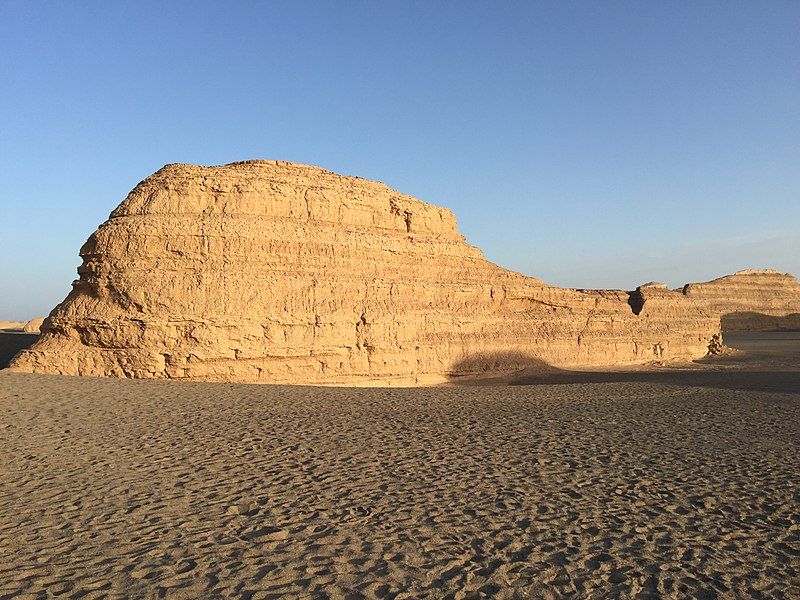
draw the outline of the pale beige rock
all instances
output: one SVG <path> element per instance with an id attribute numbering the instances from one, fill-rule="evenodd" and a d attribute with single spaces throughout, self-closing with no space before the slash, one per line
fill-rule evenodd
<path id="1" fill-rule="evenodd" d="M 21 331 L 25 326 L 27 322 L 0 321 L 0 330 L 5 331 Z"/>
<path id="2" fill-rule="evenodd" d="M 44 319 L 43 317 L 39 317 L 28 321 L 23 325 L 23 331 L 27 333 L 40 333 L 40 328 L 43 323 Z"/>
<path id="3" fill-rule="evenodd" d="M 79 375 L 325 384 L 409 385 L 445 381 L 458 376 L 490 376 L 525 368 L 630 365 L 667 360 L 687 360 L 705 355 L 720 329 L 720 316 L 709 302 L 694 302 L 691 296 L 659 284 L 640 287 L 636 292 L 560 289 L 491 264 L 459 234 L 453 214 L 369 180 L 340 176 L 316 167 L 273 161 L 251 161 L 216 167 L 169 164 L 139 184 L 82 247 L 83 264 L 72 291 L 43 324 L 40 340 L 11 363 L 16 370 Z"/>

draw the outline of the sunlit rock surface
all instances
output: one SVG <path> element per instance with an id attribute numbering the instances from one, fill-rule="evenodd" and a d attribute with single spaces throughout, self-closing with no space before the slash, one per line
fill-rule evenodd
<path id="1" fill-rule="evenodd" d="M 38 342 L 11 362 L 16 370 L 76 375 L 322 384 L 410 385 L 440 382 L 463 376 L 489 377 L 522 369 L 635 365 L 654 361 L 687 360 L 705 356 L 720 331 L 721 310 L 729 310 L 722 281 L 748 281 L 746 309 L 778 316 L 797 311 L 797 283 L 760 274 L 735 276 L 673 292 L 660 284 L 648 284 L 634 291 L 560 289 L 492 264 L 459 233 L 454 214 L 369 180 L 338 175 L 320 168 L 278 161 L 250 161 L 215 167 L 169 164 L 139 184 L 80 249 L 83 262 L 71 293 L 46 319 Z M 773 303 L 773 282 L 788 290 L 785 302 Z"/>

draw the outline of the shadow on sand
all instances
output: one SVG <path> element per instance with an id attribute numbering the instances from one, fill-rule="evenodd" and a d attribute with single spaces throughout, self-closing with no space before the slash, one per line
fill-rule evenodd
<path id="1" fill-rule="evenodd" d="M 38 338 L 38 334 L 6 331 L 0 331 L 0 369 L 8 367 L 11 360 L 18 352 L 31 346 Z"/>
<path id="2" fill-rule="evenodd" d="M 800 371 L 764 370 L 755 371 L 749 370 L 659 369 L 648 371 L 563 371 L 558 373 L 532 374 L 524 373 L 510 381 L 510 385 L 563 384 L 590 383 L 649 383 L 746 391 L 772 392 L 800 394 Z"/>

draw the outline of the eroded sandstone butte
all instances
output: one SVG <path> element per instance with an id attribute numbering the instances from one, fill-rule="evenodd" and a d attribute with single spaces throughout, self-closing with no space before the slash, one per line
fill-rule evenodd
<path id="1" fill-rule="evenodd" d="M 524 368 L 644 364 L 656 360 L 685 360 L 704 356 L 720 330 L 720 314 L 714 303 L 656 285 L 643 286 L 636 291 L 560 289 L 493 265 L 459 233 L 453 214 L 369 180 L 340 176 L 316 167 L 273 161 L 251 161 L 216 167 L 169 164 L 139 184 L 81 248 L 83 263 L 71 292 L 43 324 L 40 340 L 11 363 L 17 370 L 78 375 L 324 384 L 428 384 L 460 376 L 495 375 Z"/>
<path id="2" fill-rule="evenodd" d="M 707 309 L 720 315 L 723 330 L 741 331 L 750 330 L 800 329 L 800 286 L 795 276 L 766 269 L 764 270 L 746 270 L 708 282 L 688 284 L 683 288 L 683 293 L 693 301 L 704 304 Z"/>

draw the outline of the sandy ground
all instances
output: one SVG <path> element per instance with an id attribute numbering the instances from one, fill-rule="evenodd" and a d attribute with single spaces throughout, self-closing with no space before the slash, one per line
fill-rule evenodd
<path id="1" fill-rule="evenodd" d="M 740 345 L 751 350 L 688 369 L 645 373 L 577 374 L 531 385 L 388 389 L 345 389 L 89 379 L 0 372 L 0 598 L 52 597 L 213 598 L 530 598 L 551 597 L 800 598 L 800 333 L 745 336 Z"/>

